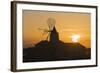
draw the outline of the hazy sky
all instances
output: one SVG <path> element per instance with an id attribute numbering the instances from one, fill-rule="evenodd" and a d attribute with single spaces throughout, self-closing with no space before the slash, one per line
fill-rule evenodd
<path id="1" fill-rule="evenodd" d="M 55 25 L 56 28 L 59 34 L 59 39 L 64 42 L 67 43 L 71 43 L 69 42 L 73 43 L 71 37 L 71 36 L 75 34 L 80 35 L 79 43 L 80 43 L 86 47 L 89 48 L 90 46 L 91 38 L 90 40 L 91 36 L 91 28 L 89 27 L 91 27 L 90 23 L 91 25 L 90 21 L 91 23 L 90 19 L 91 17 L 89 16 L 92 16 L 88 13 L 83 13 L 67 12 L 53 12 L 47 11 L 49 12 L 45 11 L 32 11 L 24 10 L 23 13 L 23 44 L 24 42 L 23 46 L 26 47 L 30 47 L 28 46 L 34 45 L 42 40 L 45 40 L 47 36 L 47 34 L 43 35 L 42 36 L 43 31 L 38 29 L 39 28 L 44 29 L 48 29 L 48 25 L 47 22 L 48 18 L 54 18 L 56 22 Z"/>

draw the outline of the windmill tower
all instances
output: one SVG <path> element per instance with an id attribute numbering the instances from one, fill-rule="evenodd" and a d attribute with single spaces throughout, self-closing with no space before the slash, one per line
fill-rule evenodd
<path id="1" fill-rule="evenodd" d="M 54 44 L 58 42 L 59 40 L 59 35 L 56 29 L 55 24 L 56 23 L 55 19 L 51 18 L 48 18 L 47 22 L 48 26 L 48 29 L 41 29 L 39 30 L 43 30 L 45 35 L 45 33 L 48 34 L 46 38 L 47 41 L 48 39 L 50 43 L 54 43 Z"/>

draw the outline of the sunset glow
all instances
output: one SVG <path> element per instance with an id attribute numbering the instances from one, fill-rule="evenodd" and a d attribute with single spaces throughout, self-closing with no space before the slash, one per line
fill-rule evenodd
<path id="1" fill-rule="evenodd" d="M 23 13 L 23 46 L 26 47 L 30 47 L 30 45 L 34 45 L 43 40 L 46 40 L 47 34 L 43 35 L 41 34 L 45 33 L 43 31 L 38 29 L 39 28 L 44 29 L 48 29 L 48 23 L 52 24 L 54 24 L 59 35 L 59 40 L 60 40 L 66 43 L 73 43 L 77 42 L 88 48 L 92 47 L 91 46 L 91 14 L 87 13 L 70 12 L 58 12 L 42 11 L 36 11 L 24 10 Z M 48 18 L 52 18 L 55 19 L 55 23 L 53 20 L 49 22 L 48 22 Z"/>

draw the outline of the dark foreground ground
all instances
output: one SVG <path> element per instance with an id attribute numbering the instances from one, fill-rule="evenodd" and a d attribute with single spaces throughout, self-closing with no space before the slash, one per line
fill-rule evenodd
<path id="1" fill-rule="evenodd" d="M 35 47 L 24 48 L 23 51 L 23 62 L 32 62 L 47 61 L 52 61 L 67 60 L 75 60 L 86 59 L 90 59 L 91 57 L 90 48 L 88 49 L 79 43 L 64 43 L 60 41 L 59 42 L 59 43 L 54 44 L 50 43 L 47 41 L 43 41 L 39 42 L 39 43 L 35 45 Z"/>

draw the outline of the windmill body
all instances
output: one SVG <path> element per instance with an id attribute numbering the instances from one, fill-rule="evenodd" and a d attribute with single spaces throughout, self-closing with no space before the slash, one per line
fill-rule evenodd
<path id="1" fill-rule="evenodd" d="M 54 25 L 54 27 L 50 34 L 50 43 L 51 43 L 55 44 L 59 42 L 59 35 L 55 27 Z"/>

